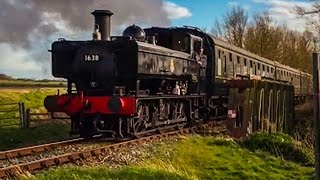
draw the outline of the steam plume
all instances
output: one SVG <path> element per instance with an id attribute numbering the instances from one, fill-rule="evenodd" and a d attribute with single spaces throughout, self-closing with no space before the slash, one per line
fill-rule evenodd
<path id="1" fill-rule="evenodd" d="M 137 1 L 127 0 L 0 0 L 0 44 L 6 44 L 25 51 L 31 50 L 37 53 L 43 53 L 48 54 L 45 63 L 49 63 L 49 55 L 46 50 L 50 48 L 50 44 L 52 40 L 52 36 L 72 34 L 79 39 L 86 39 L 91 37 L 91 32 L 93 28 L 93 17 L 90 13 L 96 9 L 106 9 L 111 10 L 114 14 L 112 17 L 112 36 L 115 32 L 119 32 L 119 28 L 133 23 L 138 24 L 145 24 L 155 26 L 168 26 L 170 22 L 163 8 L 163 4 L 162 0 L 141 0 Z M 83 38 L 84 33 L 87 37 Z M 42 57 L 37 55 L 33 57 Z M 35 50 L 38 46 L 41 47 Z M 65 38 L 69 39 L 67 35 Z M 44 60 L 37 60 L 41 62 Z"/>

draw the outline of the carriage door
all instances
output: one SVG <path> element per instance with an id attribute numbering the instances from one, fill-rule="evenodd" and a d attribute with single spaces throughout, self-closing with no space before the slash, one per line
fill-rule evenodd
<path id="1" fill-rule="evenodd" d="M 217 72 L 216 75 L 218 76 L 222 76 L 223 62 L 222 58 L 223 56 L 222 51 L 219 49 L 217 49 L 216 52 L 216 60 L 217 58 L 216 71 Z"/>
<path id="2" fill-rule="evenodd" d="M 253 63 L 254 69 L 254 75 L 257 75 L 257 65 L 254 61 Z"/>

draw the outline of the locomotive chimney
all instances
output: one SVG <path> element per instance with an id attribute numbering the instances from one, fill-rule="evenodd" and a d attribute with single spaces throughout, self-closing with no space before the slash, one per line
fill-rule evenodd
<path id="1" fill-rule="evenodd" d="M 100 40 L 100 35 L 98 35 L 100 32 L 101 36 L 101 40 L 106 41 L 110 41 L 111 27 L 111 17 L 113 14 L 111 11 L 107 10 L 95 10 L 95 11 L 91 13 L 94 17 L 95 19 L 95 30 L 99 32 L 94 32 L 94 40 L 96 35 L 96 37 L 97 40 Z M 97 34 L 95 35 L 95 33 L 99 33 Z"/>

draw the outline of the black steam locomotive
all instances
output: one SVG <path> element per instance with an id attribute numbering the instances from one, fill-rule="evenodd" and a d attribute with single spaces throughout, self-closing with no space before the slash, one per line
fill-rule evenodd
<path id="1" fill-rule="evenodd" d="M 227 73 L 229 69 L 220 52 L 227 51 L 231 54 L 231 58 L 237 54 L 250 58 L 258 64 L 250 63 L 251 67 L 256 71 L 250 71 L 250 67 L 245 69 L 240 69 L 241 73 L 258 75 L 263 76 L 257 69 L 258 65 L 265 63 L 270 67 L 270 76 L 277 78 L 275 64 L 268 64 L 258 58 L 261 58 L 217 40 L 197 28 L 189 27 L 162 28 L 156 27 L 143 29 L 135 25 L 130 26 L 125 29 L 122 36 L 110 36 L 110 28 L 112 12 L 105 10 L 97 10 L 91 13 L 95 16 L 95 26 L 92 40 L 86 41 L 68 41 L 64 39 L 60 39 L 52 44 L 52 72 L 53 76 L 67 79 L 68 83 L 67 94 L 50 96 L 46 98 L 44 104 L 49 112 L 64 112 L 71 117 L 71 133 L 86 137 L 91 137 L 97 133 L 122 137 L 138 137 L 144 134 L 174 128 L 181 128 L 185 126 L 211 120 L 218 116 L 227 114 L 226 105 L 229 93 L 225 80 L 234 78 L 237 72 L 233 70 L 231 76 Z"/>
<path id="2" fill-rule="evenodd" d="M 68 82 L 68 93 L 63 95 L 48 96 L 44 103 L 49 112 L 65 112 L 71 117 L 72 125 L 71 132 L 86 137 L 90 137 L 96 133 L 109 134 L 122 137 L 135 136 L 174 127 L 179 128 L 184 126 L 190 121 L 198 121 L 204 119 L 204 100 L 206 92 L 206 70 L 207 57 L 203 51 L 204 45 L 203 38 L 190 33 L 184 29 L 168 30 L 153 28 L 143 30 L 139 26 L 133 25 L 125 29 L 122 37 L 110 37 L 110 18 L 113 13 L 106 10 L 97 10 L 92 13 L 95 18 L 95 27 L 92 41 L 67 41 L 62 39 L 52 44 L 52 73 L 54 77 L 66 78 Z M 73 87 L 77 89 L 73 93 Z"/>

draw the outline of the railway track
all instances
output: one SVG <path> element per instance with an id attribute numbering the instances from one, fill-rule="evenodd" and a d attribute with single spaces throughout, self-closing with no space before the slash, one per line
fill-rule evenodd
<path id="1" fill-rule="evenodd" d="M 99 134 L 89 141 L 85 140 L 82 138 L 75 139 L 46 144 L 22 148 L 11 150 L 0 152 L 0 168 L 3 168 L 14 165 L 33 161 L 45 158 L 47 158 L 63 154 L 67 152 L 77 152 L 82 151 L 85 149 L 91 149 L 99 147 L 110 143 L 104 138 Z"/>
<path id="2" fill-rule="evenodd" d="M 0 168 L 2 168 L 3 167 L 2 162 L 7 160 L 8 161 L 17 158 L 21 158 L 34 155 L 40 154 L 45 152 L 63 148 L 64 147 L 75 145 L 85 145 L 99 142 L 105 140 L 103 139 L 102 139 L 101 135 L 97 135 L 90 141 L 84 140 L 83 138 L 79 138 L 67 140 L 56 142 L 38 145 L 20 148 L 10 150 L 2 151 L 0 153 Z"/>
<path id="3" fill-rule="evenodd" d="M 1 151 L 0 154 L 0 160 L 6 160 L 14 158 L 26 156 L 39 153 L 50 150 L 51 149 L 58 148 L 56 147 L 61 146 L 79 142 L 83 141 L 83 138 L 76 138 L 78 139 L 74 139 L 57 142 L 40 145 L 33 146 L 15 149 L 11 150 Z"/>
<path id="4" fill-rule="evenodd" d="M 39 159 L 28 162 L 19 163 L 15 164 L 10 164 L 9 166 L 0 168 L 0 178 L 2 179 L 10 177 L 17 177 L 22 174 L 29 173 L 39 170 L 54 166 L 58 166 L 64 164 L 71 163 L 75 163 L 79 161 L 84 160 L 90 157 L 97 156 L 102 156 L 112 152 L 113 150 L 121 148 L 129 145 L 142 143 L 156 141 L 163 138 L 193 133 L 202 134 L 215 134 L 224 132 L 226 130 L 224 121 L 220 121 L 216 122 L 212 122 L 205 124 L 199 125 L 195 127 L 186 128 L 170 132 L 143 137 L 138 139 L 130 140 L 122 142 L 113 142 L 108 144 L 104 144 L 99 146 L 93 146 L 90 148 L 83 148 L 78 151 L 74 152 L 67 152 L 57 155 L 53 155 L 49 157 L 39 157 Z M 38 147 L 34 146 L 33 150 L 29 148 L 20 148 L 24 151 L 16 150 L 11 150 L 11 153 L 7 152 L 2 152 L 2 157 L 10 157 L 10 155 L 15 155 L 15 158 L 24 157 L 21 152 L 27 153 L 30 157 L 30 151 L 32 155 L 33 154 L 39 154 L 39 150 L 40 151 L 44 152 L 59 146 L 61 142 L 57 143 L 53 143 L 49 145 L 41 145 Z M 64 145 L 69 144 L 80 142 L 83 140 L 79 139 L 74 139 L 76 140 L 66 141 Z M 4 160 L 9 160 L 7 159 L 1 159 Z"/>

